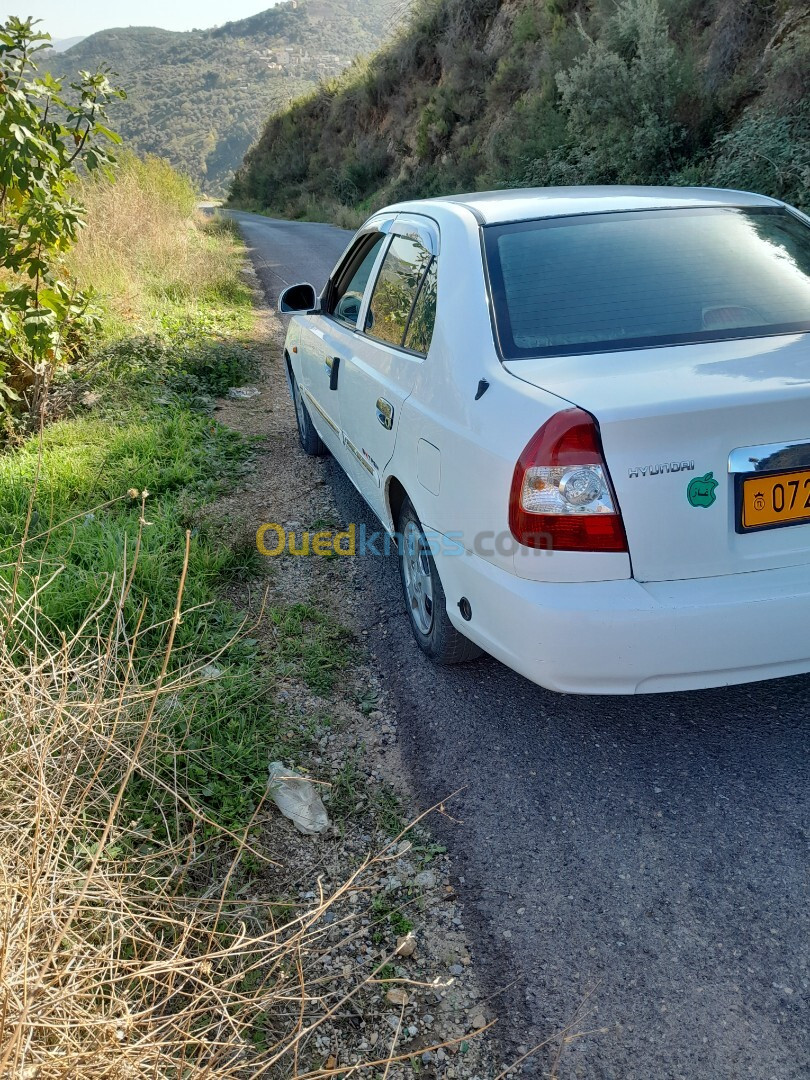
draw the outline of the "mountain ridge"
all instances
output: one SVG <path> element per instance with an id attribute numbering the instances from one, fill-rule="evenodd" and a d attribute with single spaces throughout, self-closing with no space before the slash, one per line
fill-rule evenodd
<path id="1" fill-rule="evenodd" d="M 40 66 L 63 78 L 71 78 L 78 69 L 112 68 L 129 97 L 110 109 L 111 125 L 137 153 L 157 153 L 188 174 L 207 194 L 224 194 L 233 171 L 260 131 L 266 116 L 345 68 L 359 54 L 373 50 L 383 39 L 402 0 L 290 0 L 252 16 L 203 30 L 175 31 L 154 27 L 112 27 L 88 36 L 64 52 L 51 54 Z"/>

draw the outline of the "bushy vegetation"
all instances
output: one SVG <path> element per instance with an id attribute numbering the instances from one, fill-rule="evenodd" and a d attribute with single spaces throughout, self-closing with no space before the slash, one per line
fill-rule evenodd
<path id="1" fill-rule="evenodd" d="M 47 36 L 34 30 L 31 19 L 10 18 L 0 26 L 0 410 L 5 411 L 26 392 L 34 414 L 43 406 L 52 369 L 70 357 L 80 335 L 93 324 L 88 298 L 64 272 L 63 255 L 75 242 L 83 222 L 84 207 L 74 194 L 80 170 L 89 176 L 114 163 L 106 145 L 121 140 L 103 124 L 108 104 L 123 93 L 112 85 L 104 72 L 81 72 L 66 94 L 58 81 L 38 74 L 37 55 L 49 47 Z"/>
<path id="2" fill-rule="evenodd" d="M 269 112 L 283 106 L 323 78 L 336 74 L 358 54 L 376 49 L 390 28 L 390 18 L 401 0 L 302 0 L 295 6 L 285 2 L 249 18 L 212 29 L 179 33 L 148 27 L 117 28 L 94 34 L 64 53 L 50 56 L 49 67 L 56 74 L 109 64 L 129 91 L 127 100 L 112 110 L 112 123 L 137 154 L 158 154 L 189 176 L 208 195 L 223 194 L 232 175 L 251 143 L 256 139 Z"/>
<path id="3" fill-rule="evenodd" d="M 183 757 L 183 787 L 193 804 L 204 805 L 211 819 L 237 828 L 263 789 L 262 766 L 277 718 L 259 691 L 255 643 L 234 640 L 240 622 L 231 607 L 216 599 L 220 585 L 252 565 L 255 552 L 250 538 L 229 537 L 201 514 L 205 505 L 237 484 L 251 455 L 251 445 L 212 420 L 214 397 L 255 374 L 256 354 L 251 342 L 252 297 L 238 277 L 242 257 L 234 234 L 220 223 L 198 217 L 192 186 L 160 160 L 123 156 L 119 178 L 87 176 L 75 188 L 86 207 L 87 223 L 79 243 L 69 254 L 70 271 L 85 290 L 92 289 L 97 316 L 94 331 L 83 338 L 81 353 L 56 372 L 40 417 L 46 425 L 0 457 L 0 549 L 10 560 L 0 579 L 15 582 L 15 602 L 36 608 L 38 648 L 54 649 L 83 632 L 89 612 L 94 612 L 94 634 L 111 634 L 117 621 L 145 620 L 138 634 L 142 648 L 138 677 L 145 680 L 157 674 L 149 662 L 166 648 L 177 584 L 185 561 L 185 616 L 173 633 L 173 647 L 186 664 L 202 666 L 208 656 L 218 655 L 216 675 L 191 692 L 179 695 L 163 718 L 161 737 L 168 749 L 191 738 L 194 750 Z M 124 801 L 149 829 L 165 832 L 167 806 L 178 820 L 169 787 L 178 767 L 172 755 L 152 761 L 152 779 L 145 785 L 135 776 Z M 128 577 L 125 593 L 111 600 L 124 566 Z M 12 555 L 21 543 L 26 550 L 22 573 Z M 183 530 L 189 530 L 188 550 L 183 553 Z"/>
<path id="4" fill-rule="evenodd" d="M 292 216 L 347 217 L 402 198 L 505 186 L 581 183 L 708 183 L 761 190 L 806 207 L 810 203 L 810 114 L 805 94 L 810 73 L 810 17 L 806 5 L 785 0 L 538 0 L 417 0 L 406 26 L 381 52 L 273 117 L 235 177 L 231 195 L 234 202 Z"/>
<path id="5" fill-rule="evenodd" d="M 0 914 L 3 942 L 0 1072 L 10 1077 L 215 1077 L 326 1080 L 336 1072 L 317 1044 L 322 1027 L 337 1011 L 379 993 L 377 978 L 392 970 L 393 946 L 366 970 L 325 971 L 324 957 L 356 940 L 359 920 L 346 894 L 377 890 L 391 853 L 364 860 L 315 896 L 303 906 L 279 903 L 260 881 L 275 865 L 258 825 L 267 796 L 266 769 L 290 723 L 273 714 L 253 641 L 239 640 L 237 616 L 216 597 L 215 586 L 233 560 L 224 544 L 202 534 L 189 516 L 195 501 L 235 477 L 241 456 L 238 441 L 190 412 L 66 422 L 48 429 L 41 444 L 2 459 L 0 571 Z M 274 620 L 284 631 L 284 672 L 297 674 L 311 647 L 307 622 L 322 627 L 323 616 L 297 606 Z M 155 489 L 119 493 L 126 483 L 148 476 Z M 386 1068 L 385 1050 L 370 1065 Z"/>

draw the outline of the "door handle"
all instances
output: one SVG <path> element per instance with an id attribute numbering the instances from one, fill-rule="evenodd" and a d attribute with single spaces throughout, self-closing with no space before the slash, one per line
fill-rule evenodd
<path id="1" fill-rule="evenodd" d="M 330 373 L 329 382 L 329 386 L 330 390 L 336 390 L 338 385 L 338 379 L 340 362 L 340 358 L 336 356 L 334 357 L 326 357 L 325 364 Z"/>
<path id="2" fill-rule="evenodd" d="M 381 425 L 387 430 L 391 430 L 393 426 L 394 409 L 390 402 L 382 398 L 378 398 L 376 404 L 376 410 L 377 418 Z"/>

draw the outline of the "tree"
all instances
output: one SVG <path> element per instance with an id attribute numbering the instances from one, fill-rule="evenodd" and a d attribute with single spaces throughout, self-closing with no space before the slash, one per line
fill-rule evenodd
<path id="1" fill-rule="evenodd" d="M 0 26 L 0 408 L 8 410 L 10 400 L 20 399 L 17 390 L 26 389 L 33 412 L 42 407 L 53 366 L 68 359 L 80 332 L 93 322 L 88 298 L 68 279 L 61 264 L 63 253 L 73 244 L 83 223 L 83 206 L 72 196 L 72 186 L 81 172 L 110 168 L 115 162 L 106 145 L 121 142 L 118 136 L 103 125 L 109 101 L 126 95 L 111 83 L 109 71 L 79 72 L 69 96 L 63 95 L 62 84 L 50 75 L 37 76 L 36 54 L 50 47 L 50 35 L 34 30 L 34 20 L 12 17 Z"/>
<path id="2" fill-rule="evenodd" d="M 569 70 L 556 75 L 572 144 L 599 179 L 647 182 L 667 175 L 673 166 L 673 152 L 679 145 L 684 134 L 673 121 L 676 100 L 681 89 L 681 75 L 675 48 L 669 37 L 667 22 L 657 0 L 624 0 L 607 21 L 600 39 L 590 42 L 587 51 Z"/>

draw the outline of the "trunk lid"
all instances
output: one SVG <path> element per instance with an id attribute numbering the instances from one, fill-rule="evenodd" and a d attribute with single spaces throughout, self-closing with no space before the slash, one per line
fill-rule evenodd
<path id="1" fill-rule="evenodd" d="M 504 367 L 512 374 L 590 412 L 598 420 L 607 463 L 626 527 L 634 577 L 645 582 L 705 577 L 810 563 L 810 523 L 741 534 L 736 529 L 735 477 L 728 464 L 732 451 L 771 444 L 810 442 L 810 334 L 763 338 L 589 355 L 504 362 Z M 791 462 L 810 467 L 810 444 Z"/>

